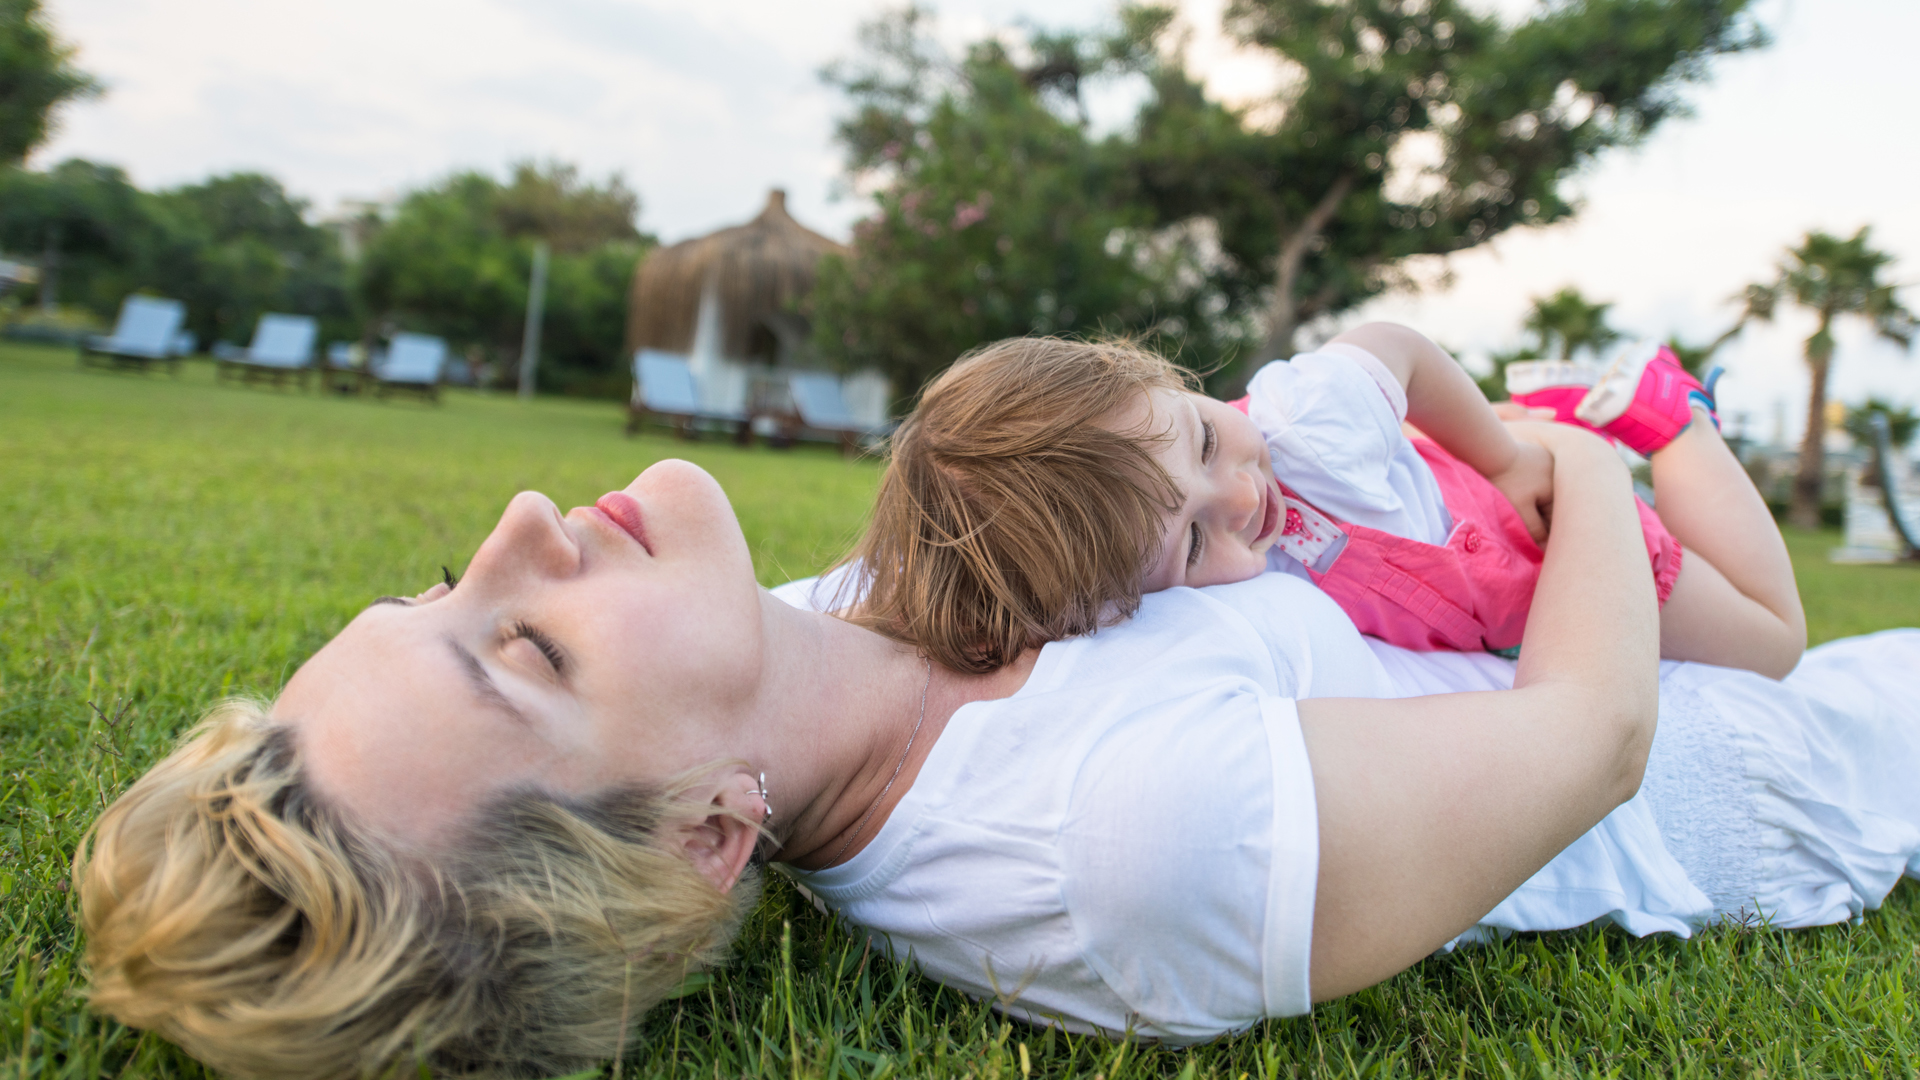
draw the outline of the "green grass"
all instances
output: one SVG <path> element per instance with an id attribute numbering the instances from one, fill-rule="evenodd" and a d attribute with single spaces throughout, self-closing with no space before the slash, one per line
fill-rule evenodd
<path id="1" fill-rule="evenodd" d="M 200 1068 L 168 1045 L 93 1016 L 84 1008 L 65 868 L 89 819 L 215 699 L 232 692 L 268 693 L 372 595 L 416 591 L 465 561 L 513 491 L 537 487 L 565 506 L 589 501 L 662 456 L 688 456 L 713 472 L 733 497 L 765 584 L 812 572 L 831 560 L 860 526 L 878 471 L 817 448 L 783 453 L 647 436 L 623 440 L 615 406 L 452 394 L 442 408 L 216 386 L 202 364 L 175 378 L 75 371 L 69 353 L 0 344 L 0 995 L 0 1077 L 202 1076 Z M 1317 1011 L 1188 1051 L 1133 1047 L 1024 1028 L 872 954 L 776 881 L 742 938 L 736 963 L 652 1016 L 621 1074 L 696 1078 L 918 1075 L 1008 1080 L 1027 1072 L 1048 1077 L 1270 1078 L 1288 1076 L 1914 1076 L 1920 1068 L 1920 889 L 1910 882 L 1864 924 L 1785 934 L 1721 929 L 1689 943 L 1596 930 L 1530 935 L 1429 960 L 1388 983 Z M 1833 534 L 1790 535 L 1817 640 L 1920 620 L 1920 568 L 1827 566 Z"/>

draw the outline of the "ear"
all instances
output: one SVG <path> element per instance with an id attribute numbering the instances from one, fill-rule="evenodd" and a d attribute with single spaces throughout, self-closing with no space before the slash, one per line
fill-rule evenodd
<path id="1" fill-rule="evenodd" d="M 730 891 L 745 868 L 763 834 L 749 822 L 760 821 L 765 812 L 765 803 L 758 793 L 755 779 L 745 773 L 730 773 L 721 779 L 709 805 L 712 812 L 702 818 L 689 818 L 673 826 L 674 838 L 682 847 L 697 870 L 722 892 Z"/>

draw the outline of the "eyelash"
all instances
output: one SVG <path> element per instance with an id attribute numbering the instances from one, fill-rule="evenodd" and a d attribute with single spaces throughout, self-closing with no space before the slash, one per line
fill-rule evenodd
<path id="1" fill-rule="evenodd" d="M 1217 448 L 1217 430 L 1212 422 L 1202 422 L 1202 448 L 1201 459 L 1202 465 L 1210 462 Z M 1205 538 L 1197 522 L 1190 526 L 1190 545 L 1186 564 L 1190 568 L 1198 564 L 1201 557 Z"/>
<path id="2" fill-rule="evenodd" d="M 527 640 L 542 652 L 557 673 L 564 673 L 565 669 L 564 655 L 548 636 L 521 620 L 513 625 L 513 637 Z"/>

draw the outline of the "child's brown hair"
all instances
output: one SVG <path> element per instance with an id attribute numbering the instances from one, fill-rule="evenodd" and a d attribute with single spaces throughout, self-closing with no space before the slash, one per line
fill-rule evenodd
<path id="1" fill-rule="evenodd" d="M 855 567 L 841 599 L 852 621 L 916 645 L 950 669 L 983 673 L 997 670 L 1029 647 L 1089 632 L 1129 617 L 1139 605 L 1143 573 L 1159 552 L 1163 515 L 1178 503 L 1178 488 L 1149 452 L 1153 434 L 1111 428 L 1123 409 L 1152 388 L 1188 389 L 1193 377 L 1166 359 L 1127 341 L 1082 342 L 1051 338 L 1019 338 L 997 342 L 968 353 L 926 388 L 915 411 L 895 433 L 870 528 L 843 564 Z"/>

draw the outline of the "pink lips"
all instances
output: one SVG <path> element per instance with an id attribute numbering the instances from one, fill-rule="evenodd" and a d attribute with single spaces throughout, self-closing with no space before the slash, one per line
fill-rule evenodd
<path id="1" fill-rule="evenodd" d="M 1275 496 L 1274 484 L 1270 482 L 1262 486 L 1262 505 L 1263 513 L 1261 526 L 1253 542 L 1258 543 L 1265 540 L 1272 535 L 1278 526 L 1280 517 L 1280 502 Z"/>
<path id="2" fill-rule="evenodd" d="M 594 506 L 603 513 L 651 554 L 641 508 L 634 498 L 622 491 L 614 491 L 603 495 Z"/>

